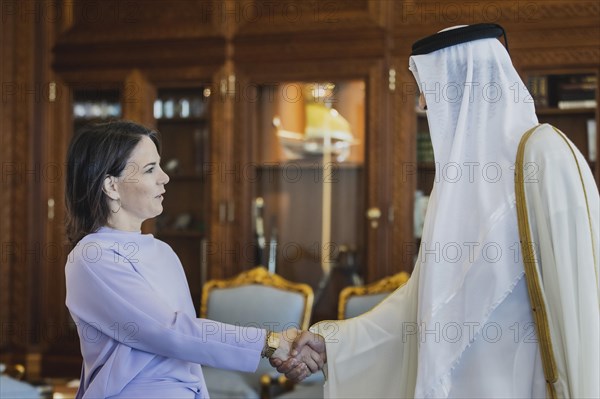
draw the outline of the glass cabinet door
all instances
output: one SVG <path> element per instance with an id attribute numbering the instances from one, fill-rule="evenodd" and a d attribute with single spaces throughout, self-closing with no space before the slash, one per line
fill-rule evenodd
<path id="1" fill-rule="evenodd" d="M 75 88 L 72 95 L 73 99 L 72 105 L 73 111 L 73 132 L 75 132 L 80 128 L 90 123 L 97 123 L 122 118 L 121 95 L 121 91 L 117 89 L 105 89 Z"/>
<path id="2" fill-rule="evenodd" d="M 166 192 L 163 204 L 163 213 L 156 218 L 154 229 L 155 236 L 170 245 L 179 257 L 185 270 L 195 306 L 199 309 L 202 285 L 205 279 L 202 263 L 202 241 L 207 236 L 208 182 L 205 175 L 206 165 L 209 161 L 210 109 L 211 88 L 205 86 L 176 88 L 158 88 L 157 97 L 153 105 L 153 113 L 157 128 L 161 135 L 162 147 L 161 162 L 163 170 L 169 175 L 170 180 L 166 187 Z"/>
<path id="3" fill-rule="evenodd" d="M 315 318 L 322 301 L 337 301 L 337 294 L 343 286 L 361 284 L 366 256 L 365 211 L 366 206 L 365 145 L 365 82 L 361 80 L 324 82 L 287 82 L 259 85 L 257 92 L 257 115 L 254 128 L 256 135 L 251 142 L 251 163 L 245 166 L 245 178 L 252 182 L 252 199 L 246 210 L 251 213 L 254 242 L 249 253 L 255 265 L 262 265 L 290 280 L 309 283 L 315 291 Z"/>

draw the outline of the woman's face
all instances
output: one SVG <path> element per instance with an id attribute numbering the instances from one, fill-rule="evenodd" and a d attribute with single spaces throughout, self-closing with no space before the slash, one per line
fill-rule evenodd
<path id="1" fill-rule="evenodd" d="M 116 189 L 119 195 L 121 208 L 117 212 L 113 213 L 110 221 L 116 228 L 134 231 L 141 229 L 141 224 L 144 220 L 155 217 L 161 213 L 163 209 L 162 204 L 165 187 L 169 180 L 168 175 L 160 168 L 160 158 L 155 145 L 150 138 L 144 135 L 132 152 L 125 168 L 115 182 Z"/>

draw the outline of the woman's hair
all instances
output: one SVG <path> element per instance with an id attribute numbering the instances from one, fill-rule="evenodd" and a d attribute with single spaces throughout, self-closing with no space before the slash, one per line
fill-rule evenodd
<path id="1" fill-rule="evenodd" d="M 120 176 L 125 168 L 133 150 L 144 136 L 149 137 L 155 144 L 160 155 L 161 149 L 159 133 L 132 122 L 124 121 L 115 121 L 106 123 L 94 124 L 86 126 L 76 133 L 71 141 L 68 151 L 65 196 L 67 213 L 66 232 L 70 243 L 74 246 L 86 235 L 94 232 L 106 224 L 110 213 L 108 202 L 108 197 L 103 190 L 103 186 L 106 176 Z"/>

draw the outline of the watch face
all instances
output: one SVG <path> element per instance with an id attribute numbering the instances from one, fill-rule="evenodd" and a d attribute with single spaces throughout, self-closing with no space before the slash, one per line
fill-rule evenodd
<path id="1" fill-rule="evenodd" d="M 267 345 L 274 350 L 275 350 L 279 347 L 280 343 L 279 338 L 272 334 L 269 338 Z"/>

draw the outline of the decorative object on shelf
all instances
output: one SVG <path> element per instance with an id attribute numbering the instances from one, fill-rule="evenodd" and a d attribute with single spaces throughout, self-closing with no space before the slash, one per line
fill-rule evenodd
<path id="1" fill-rule="evenodd" d="M 595 119 L 587 119 L 587 126 L 588 148 L 588 160 L 591 162 L 595 162 L 597 157 L 596 148 L 597 150 L 597 125 Z"/>
<path id="2" fill-rule="evenodd" d="M 163 116 L 168 119 L 173 118 L 175 114 L 175 102 L 173 98 L 169 98 L 163 102 Z"/>
<path id="3" fill-rule="evenodd" d="M 594 108 L 597 106 L 596 97 L 597 77 L 594 75 L 569 75 L 562 77 L 564 76 L 557 77 L 558 81 L 556 85 L 557 95 L 557 108 L 562 109 L 587 108 Z"/>
<path id="4" fill-rule="evenodd" d="M 429 196 L 425 195 L 421 190 L 415 191 L 414 210 L 414 238 L 421 238 L 423 229 L 426 212 L 428 204 Z"/>
<path id="5" fill-rule="evenodd" d="M 528 77 L 527 83 L 528 89 L 535 103 L 538 108 L 578 109 L 585 108 L 596 108 L 597 104 L 596 92 L 597 84 L 597 76 L 593 74 L 550 74 L 548 75 L 533 75 Z"/>
<path id="6" fill-rule="evenodd" d="M 73 107 L 73 114 L 76 119 L 89 119 L 96 118 L 100 119 L 113 118 L 118 118 L 121 114 L 121 105 L 117 102 L 108 102 L 104 100 L 99 101 L 92 101 L 74 102 Z"/>
<path id="7" fill-rule="evenodd" d="M 257 197 L 253 202 L 253 208 L 255 228 L 256 244 L 255 265 L 261 266 L 265 266 L 264 261 L 265 263 L 264 250 L 265 252 L 266 241 L 264 229 L 264 220 L 263 218 L 264 200 L 262 197 Z"/>
<path id="8" fill-rule="evenodd" d="M 153 106 L 153 115 L 155 119 L 159 119 L 163 117 L 163 101 L 160 99 L 156 99 Z"/>
<path id="9" fill-rule="evenodd" d="M 210 89 L 204 89 L 201 95 L 191 93 L 190 91 L 173 95 L 169 94 L 167 98 L 157 98 L 154 103 L 153 112 L 155 119 L 173 119 L 204 118 L 206 111 L 206 98 L 210 96 Z M 209 90 L 208 94 L 206 90 Z"/>
<path id="10" fill-rule="evenodd" d="M 190 115 L 190 101 L 186 98 L 181 98 L 178 102 L 178 116 L 182 118 L 188 118 Z"/>
<path id="11" fill-rule="evenodd" d="M 304 133 L 294 132 L 283 129 L 281 119 L 277 116 L 273 118 L 273 124 L 278 130 L 277 134 L 283 148 L 285 154 L 288 159 L 300 159 L 312 156 L 321 156 L 328 151 L 334 156 L 338 162 L 343 162 L 350 154 L 351 146 L 358 144 L 351 132 L 350 125 L 346 119 L 334 108 L 329 107 L 323 103 L 310 103 L 305 106 L 306 125 Z"/>
<path id="12" fill-rule="evenodd" d="M 353 285 L 356 286 L 361 286 L 365 283 L 358 272 L 357 254 L 356 250 L 344 244 L 339 246 L 339 250 L 338 255 L 336 261 L 336 267 L 345 271 L 349 275 Z"/>
<path id="13" fill-rule="evenodd" d="M 184 230 L 188 229 L 191 225 L 192 221 L 192 215 L 189 213 L 182 213 L 177 216 L 173 225 L 174 230 Z"/>
<path id="14" fill-rule="evenodd" d="M 273 226 L 271 232 L 271 236 L 269 242 L 268 269 L 270 273 L 276 273 L 277 249 L 277 236 L 278 234 L 276 224 L 272 221 L 271 225 Z"/>
<path id="15" fill-rule="evenodd" d="M 169 160 L 164 164 L 164 168 L 165 172 L 170 173 L 177 173 L 179 169 L 180 163 L 178 159 L 174 158 L 173 158 Z"/>
<path id="16" fill-rule="evenodd" d="M 205 105 L 202 99 L 198 97 L 194 97 L 191 102 L 190 108 L 191 116 L 194 117 L 200 117 L 204 116 L 205 110 Z"/>
<path id="17" fill-rule="evenodd" d="M 535 106 L 543 108 L 548 106 L 548 82 L 546 76 L 530 76 L 528 80 L 528 89 L 534 101 Z"/>

